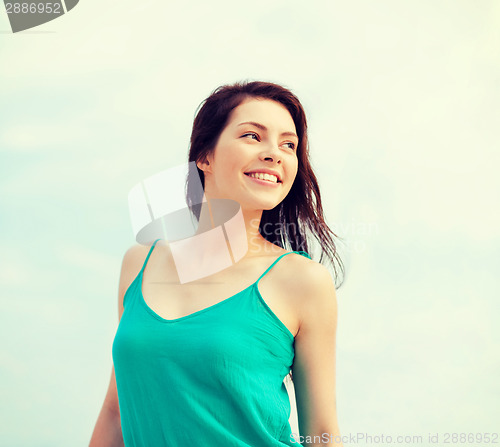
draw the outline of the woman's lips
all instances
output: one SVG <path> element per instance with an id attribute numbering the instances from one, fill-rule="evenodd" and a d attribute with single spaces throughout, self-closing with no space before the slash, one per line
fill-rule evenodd
<path id="1" fill-rule="evenodd" d="M 247 174 L 243 174 L 247 177 L 252 181 L 257 182 L 255 183 L 261 184 L 267 186 L 277 187 L 280 183 L 278 182 L 273 182 L 266 180 L 262 180 L 255 177 L 251 177 L 251 176 Z"/>

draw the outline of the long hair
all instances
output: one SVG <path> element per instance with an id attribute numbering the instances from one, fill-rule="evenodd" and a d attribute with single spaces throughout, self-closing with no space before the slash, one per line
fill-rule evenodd
<path id="1" fill-rule="evenodd" d="M 227 124 L 230 113 L 247 98 L 269 99 L 281 103 L 289 112 L 294 122 L 299 140 L 297 149 L 298 165 L 297 175 L 291 189 L 285 199 L 273 209 L 263 211 L 259 227 L 260 234 L 268 241 L 284 249 L 295 251 L 301 250 L 308 253 L 308 232 L 318 241 L 321 249 L 319 263 L 323 263 L 325 256 L 333 266 L 335 286 L 339 287 L 343 284 L 344 267 L 337 250 L 333 237 L 338 237 L 328 226 L 325 221 L 318 182 L 309 159 L 309 147 L 307 133 L 307 123 L 304 110 L 299 100 L 290 90 L 274 83 L 257 81 L 252 82 L 245 81 L 218 87 L 199 105 L 193 124 L 188 161 L 195 162 L 204 161 L 207 155 L 213 152 L 220 135 Z M 192 204 L 201 202 L 198 196 L 194 201 L 194 189 L 188 175 L 187 188 L 187 199 L 189 207 L 199 220 L 200 207 Z M 204 189 L 204 172 L 197 168 Z M 338 263 L 342 274 L 342 278 L 334 264 Z"/>

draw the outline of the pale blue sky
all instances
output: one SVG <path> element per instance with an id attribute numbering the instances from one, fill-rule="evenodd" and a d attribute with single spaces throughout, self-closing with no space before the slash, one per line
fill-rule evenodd
<path id="1" fill-rule="evenodd" d="M 12 447 L 87 446 L 110 379 L 112 342 L 117 326 L 117 287 L 122 256 L 134 240 L 128 214 L 127 195 L 131 187 L 146 177 L 186 161 L 190 131 L 196 107 L 218 85 L 244 79 L 276 81 L 294 90 L 308 113 L 312 162 L 318 176 L 327 220 L 349 242 L 344 259 L 348 268 L 345 283 L 338 291 L 337 402 L 341 434 L 424 436 L 419 446 L 428 445 L 428 433 L 467 433 L 498 431 L 500 388 L 498 277 L 500 239 L 498 201 L 500 70 L 500 3 L 493 1 L 314 1 L 236 2 L 220 1 L 189 3 L 83 0 L 64 17 L 23 33 L 11 34 L 6 14 L 0 9 L 0 225 L 1 354 L 0 445 Z"/>

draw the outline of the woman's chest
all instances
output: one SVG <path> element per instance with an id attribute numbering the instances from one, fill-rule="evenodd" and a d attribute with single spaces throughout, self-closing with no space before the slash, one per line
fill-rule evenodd
<path id="1" fill-rule="evenodd" d="M 208 316 L 222 310 L 228 311 L 236 312 L 239 306 L 244 304 L 239 300 L 245 299 L 258 300 L 272 312 L 295 338 L 298 331 L 299 321 L 298 300 L 284 284 L 286 280 L 280 272 L 271 272 L 262 278 L 258 283 L 250 282 L 248 278 L 257 278 L 252 269 L 251 273 L 235 270 L 231 275 L 221 276 L 212 280 L 200 281 L 193 283 L 179 284 L 178 280 L 155 269 L 151 269 L 148 273 L 146 270 L 139 286 L 142 300 L 148 309 L 161 319 L 169 321 L 178 321 L 200 315 Z"/>

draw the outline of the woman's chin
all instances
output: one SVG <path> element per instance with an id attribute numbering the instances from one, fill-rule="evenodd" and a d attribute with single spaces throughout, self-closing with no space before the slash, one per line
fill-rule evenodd
<path id="1" fill-rule="evenodd" d="M 275 200 L 265 200 L 261 199 L 247 200 L 239 202 L 242 210 L 270 210 L 276 207 L 280 203 Z"/>

